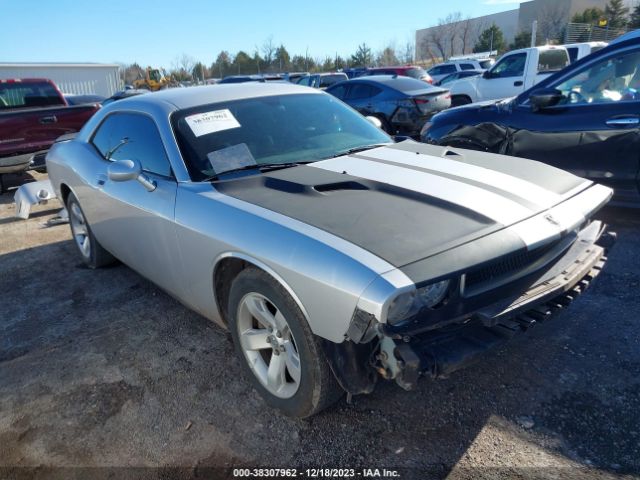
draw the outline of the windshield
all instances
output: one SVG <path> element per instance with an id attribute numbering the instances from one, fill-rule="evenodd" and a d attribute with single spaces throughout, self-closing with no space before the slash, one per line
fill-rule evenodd
<path id="1" fill-rule="evenodd" d="M 295 94 L 244 99 L 201 106 L 173 113 L 172 124 L 182 154 L 193 180 L 200 181 L 220 173 L 254 164 L 282 164 L 296 162 L 310 162 L 328 158 L 347 150 L 373 144 L 391 143 L 391 138 L 372 124 L 361 115 L 332 96 L 325 94 Z"/>
<path id="2" fill-rule="evenodd" d="M 0 82 L 0 109 L 16 109 L 30 107 L 37 107 L 60 106 L 64 105 L 63 99 L 49 82 L 41 81 L 43 82 Z"/>
<path id="3" fill-rule="evenodd" d="M 489 69 L 495 62 L 495 60 L 491 59 L 487 59 L 489 60 L 483 60 L 479 61 L 479 64 L 482 69 Z"/>
<path id="4" fill-rule="evenodd" d="M 150 70 L 149 72 L 149 76 L 151 80 L 153 80 L 157 82 L 160 82 L 162 77 L 159 70 Z"/>

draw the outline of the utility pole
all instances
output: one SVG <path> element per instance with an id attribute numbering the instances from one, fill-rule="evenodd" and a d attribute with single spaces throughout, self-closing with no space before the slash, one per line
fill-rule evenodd
<path id="1" fill-rule="evenodd" d="M 534 20 L 532 24 L 531 43 L 531 47 L 535 47 L 536 45 L 537 29 L 538 25 L 538 21 L 536 20 Z"/>

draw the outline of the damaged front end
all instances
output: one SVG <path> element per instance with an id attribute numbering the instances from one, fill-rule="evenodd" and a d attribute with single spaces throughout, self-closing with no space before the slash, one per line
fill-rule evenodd
<path id="1" fill-rule="evenodd" d="M 512 254 L 461 274 L 450 284 L 447 299 L 435 308 L 421 310 L 406 321 L 393 325 L 387 322 L 378 322 L 374 315 L 358 310 L 355 315 L 346 341 L 339 344 L 326 343 L 325 351 L 335 374 L 343 388 L 350 394 L 371 393 L 378 377 L 394 381 L 405 390 L 414 389 L 421 377 L 434 379 L 443 378 L 477 360 L 484 352 L 503 344 L 514 336 L 550 318 L 557 312 L 566 307 L 590 286 L 605 264 L 607 251 L 615 241 L 615 234 L 607 232 L 604 225 L 595 220 L 583 227 L 567 240 L 557 241 L 526 254 Z"/>

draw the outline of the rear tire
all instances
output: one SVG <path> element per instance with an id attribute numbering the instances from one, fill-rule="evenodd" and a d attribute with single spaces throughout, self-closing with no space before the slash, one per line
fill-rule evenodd
<path id="1" fill-rule="evenodd" d="M 82 260 L 89 268 L 94 269 L 109 265 L 117 261 L 111 254 L 102 247 L 93 234 L 81 208 L 78 200 L 73 193 L 69 193 L 66 204 L 73 240 L 81 256 Z"/>
<path id="2" fill-rule="evenodd" d="M 272 277 L 262 270 L 251 267 L 240 272 L 232 283 L 228 304 L 229 326 L 240 362 L 245 373 L 267 404 L 288 416 L 302 418 L 311 416 L 336 402 L 344 392 L 333 375 L 319 340 L 312 332 L 298 306 L 285 289 Z"/>

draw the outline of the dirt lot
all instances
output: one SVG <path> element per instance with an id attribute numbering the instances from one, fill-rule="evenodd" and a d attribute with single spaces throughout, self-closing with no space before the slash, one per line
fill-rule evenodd
<path id="1" fill-rule="evenodd" d="M 208 467 L 227 466 L 402 468 L 402 478 L 476 478 L 481 477 L 640 478 L 640 213 L 610 209 L 603 214 L 620 235 L 607 267 L 592 289 L 568 310 L 485 358 L 482 362 L 437 383 L 424 381 L 415 392 L 404 392 L 393 384 L 381 383 L 373 395 L 355 398 L 351 406 L 344 402 L 308 421 L 290 420 L 268 409 L 242 376 L 228 334 L 187 309 L 123 265 L 92 272 L 81 265 L 66 224 L 45 229 L 41 225 L 58 211 L 57 201 L 36 209 L 36 215 L 27 221 L 13 220 L 12 193 L 0 196 L 0 467 L 0 477 L 68 478 L 90 472 L 90 476 L 131 470 L 45 469 L 49 467 L 160 467 L 134 471 L 153 478 L 187 477 L 208 478 L 221 473 Z"/>

